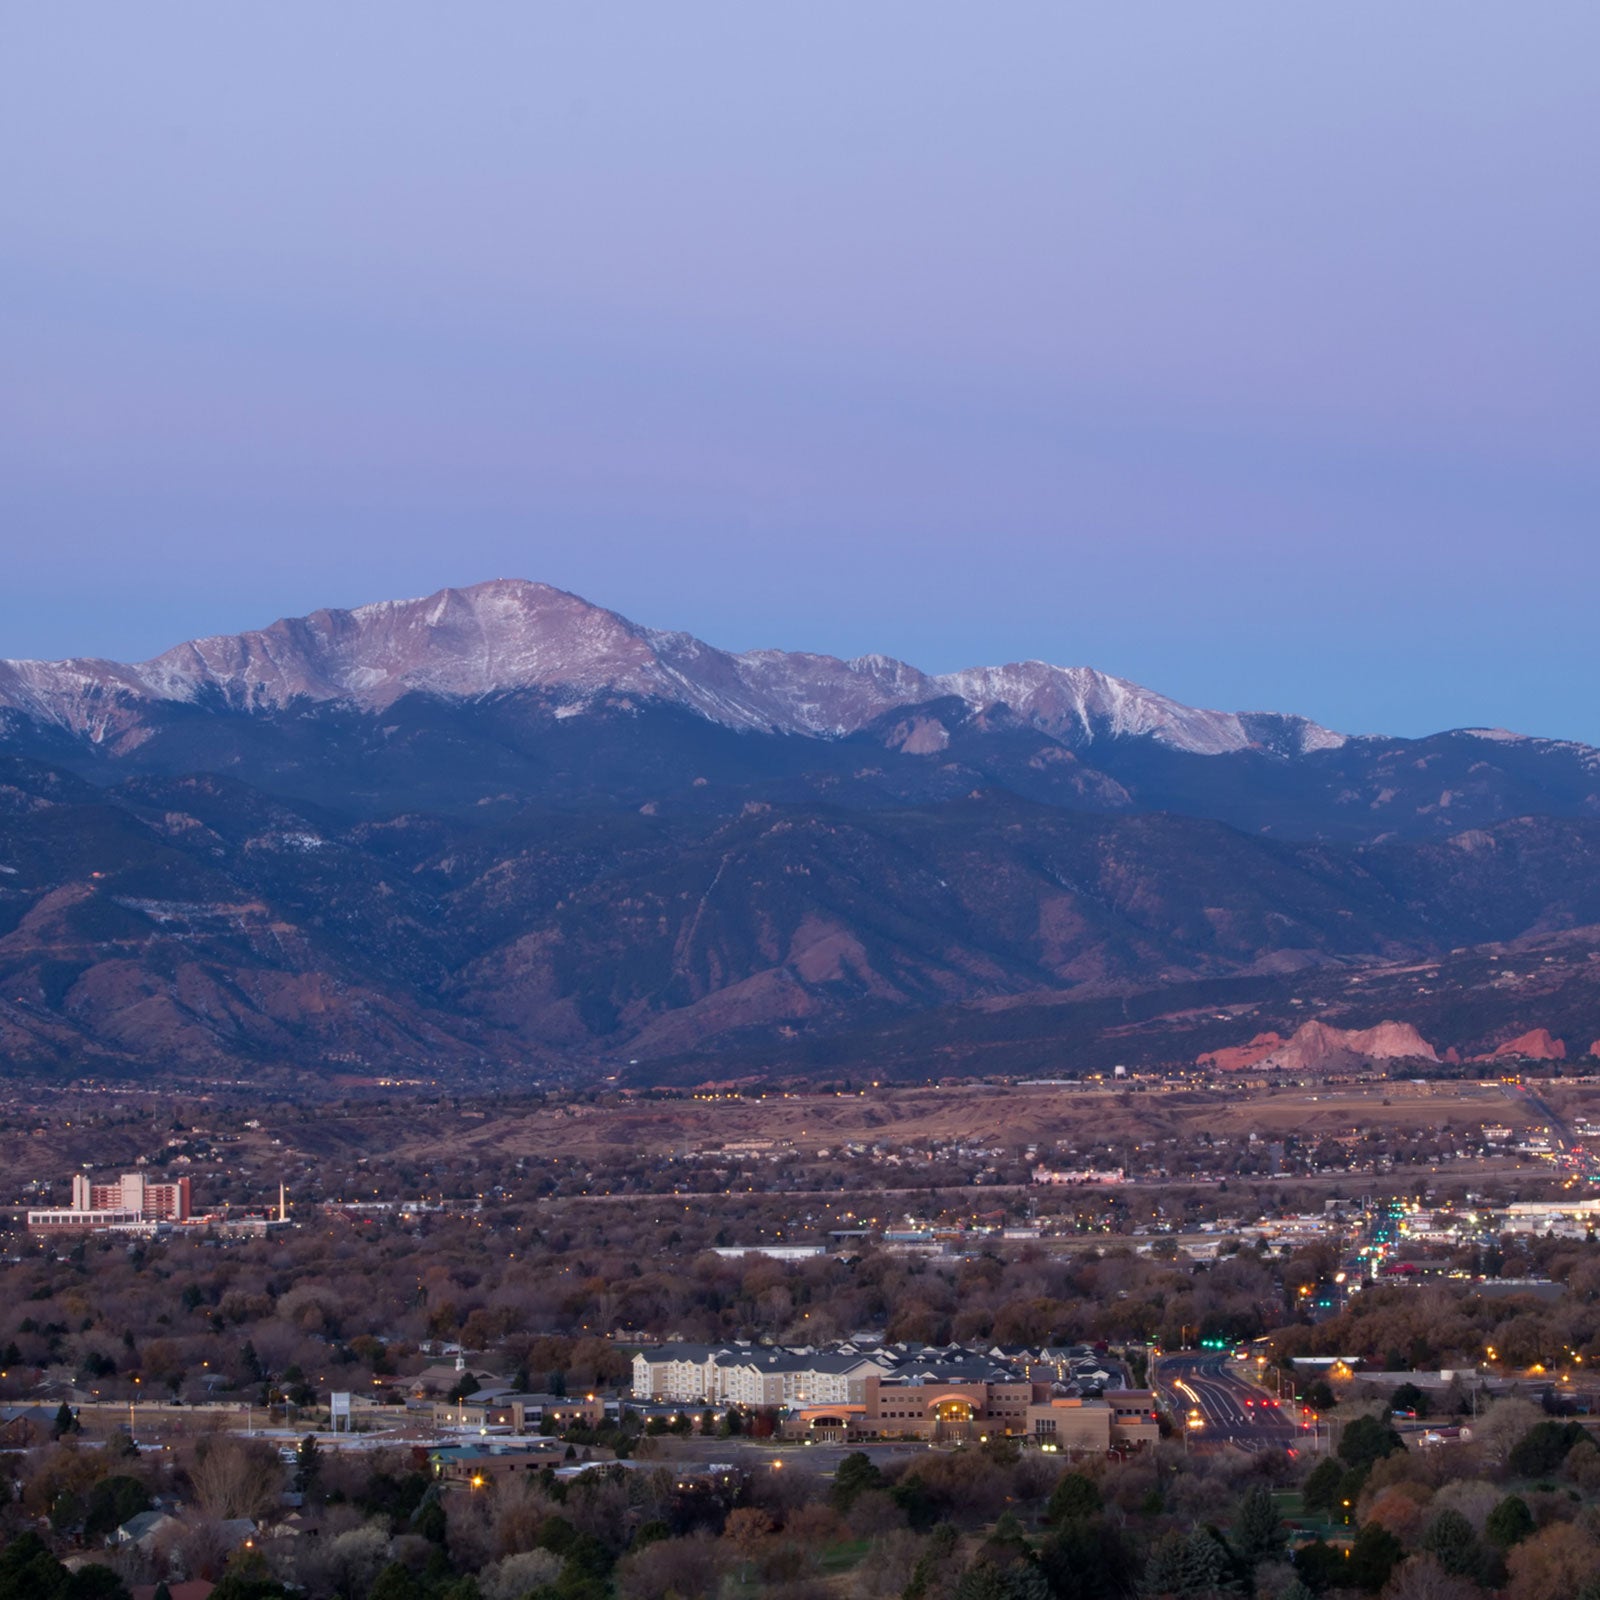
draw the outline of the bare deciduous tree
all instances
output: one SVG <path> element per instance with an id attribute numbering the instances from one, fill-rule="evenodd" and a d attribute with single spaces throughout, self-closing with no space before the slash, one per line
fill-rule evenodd
<path id="1" fill-rule="evenodd" d="M 263 1442 L 229 1436 L 201 1440 L 189 1472 L 197 1500 L 206 1516 L 219 1520 L 258 1518 L 277 1505 L 282 1491 L 284 1472 L 276 1451 Z"/>
<path id="2" fill-rule="evenodd" d="M 624 1559 L 617 1569 L 615 1582 L 620 1600 L 665 1600 L 674 1596 L 679 1600 L 708 1600 L 720 1586 L 724 1568 L 719 1542 L 701 1534 L 687 1539 L 665 1540 L 652 1544 Z"/>
<path id="3" fill-rule="evenodd" d="M 517 1600 L 555 1581 L 562 1569 L 562 1560 L 550 1551 L 541 1549 L 511 1555 L 485 1569 L 477 1580 L 484 1600 Z"/>

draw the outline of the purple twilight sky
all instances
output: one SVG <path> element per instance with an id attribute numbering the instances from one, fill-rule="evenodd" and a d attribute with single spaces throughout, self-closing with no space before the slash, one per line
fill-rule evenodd
<path id="1" fill-rule="evenodd" d="M 1104 667 L 1199 705 L 1296 710 L 1350 732 L 1493 724 L 1599 742 L 1600 410 L 1600 8 L 1585 0 L 1517 7 L 1466 0 L 1329 6 L 850 3 L 341 4 L 9 6 L 0 32 L 0 655 L 144 657 L 186 636 L 507 574 L 547 579 L 656 626 L 687 628 L 720 645 L 891 652 L 933 670 L 1034 656 Z"/>

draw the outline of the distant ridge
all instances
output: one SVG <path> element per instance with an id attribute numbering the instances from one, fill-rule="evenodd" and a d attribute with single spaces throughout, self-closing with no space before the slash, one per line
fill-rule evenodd
<path id="1" fill-rule="evenodd" d="M 501 579 L 414 599 L 317 612 L 242 634 L 195 639 L 135 665 L 84 657 L 58 662 L 0 660 L 0 707 L 98 742 L 138 731 L 141 707 L 155 702 L 208 703 L 246 712 L 272 711 L 301 700 L 379 709 L 410 692 L 462 699 L 521 689 L 559 691 L 577 715 L 598 695 L 628 695 L 678 705 L 726 727 L 817 737 L 844 737 L 893 710 L 952 697 L 977 710 L 1001 704 L 1039 730 L 1078 746 L 1103 738 L 1149 737 L 1168 747 L 1202 755 L 1260 748 L 1287 755 L 1340 747 L 1345 738 L 1299 716 L 1199 710 L 1098 670 L 1032 661 L 933 675 L 887 656 L 836 657 L 774 650 L 727 653 L 686 634 L 649 629 L 559 588 L 519 579 Z"/>

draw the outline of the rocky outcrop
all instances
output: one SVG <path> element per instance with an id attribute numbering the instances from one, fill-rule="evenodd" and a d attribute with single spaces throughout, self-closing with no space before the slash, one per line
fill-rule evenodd
<path id="1" fill-rule="evenodd" d="M 1223 1071 L 1239 1071 L 1258 1065 L 1287 1042 L 1274 1030 L 1254 1035 L 1247 1045 L 1223 1048 L 1200 1054 L 1196 1059 L 1196 1066 Z"/>
<path id="2" fill-rule="evenodd" d="M 1364 1061 L 1415 1059 L 1436 1063 L 1439 1059 L 1435 1050 L 1411 1024 L 1386 1021 L 1366 1030 L 1343 1030 L 1315 1020 L 1301 1026 L 1287 1043 L 1264 1058 L 1262 1065 L 1284 1070 L 1324 1070 L 1359 1064 Z"/>
<path id="3" fill-rule="evenodd" d="M 1547 1029 L 1541 1027 L 1529 1031 L 1499 1046 L 1489 1059 L 1519 1058 L 1541 1060 L 1564 1060 L 1566 1056 L 1565 1041 L 1553 1037 Z"/>
<path id="4" fill-rule="evenodd" d="M 1319 1021 L 1308 1021 L 1287 1040 L 1274 1030 L 1256 1034 L 1247 1044 L 1205 1052 L 1196 1058 L 1196 1066 L 1223 1071 L 1236 1071 L 1258 1066 L 1283 1070 L 1323 1070 L 1377 1060 L 1410 1059 L 1438 1062 L 1439 1055 L 1411 1024 L 1386 1021 L 1366 1030 L 1344 1030 Z"/>

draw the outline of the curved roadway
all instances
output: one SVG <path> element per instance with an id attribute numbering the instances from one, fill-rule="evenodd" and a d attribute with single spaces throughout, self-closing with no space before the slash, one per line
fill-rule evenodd
<path id="1" fill-rule="evenodd" d="M 1295 1447 L 1299 1431 L 1291 1403 L 1280 1403 L 1273 1395 L 1250 1380 L 1227 1355 L 1213 1352 L 1181 1352 L 1161 1357 L 1156 1368 L 1156 1386 L 1176 1421 L 1194 1443 L 1230 1443 L 1249 1450 Z M 1199 1416 L 1200 1427 L 1189 1426 L 1190 1417 Z"/>

